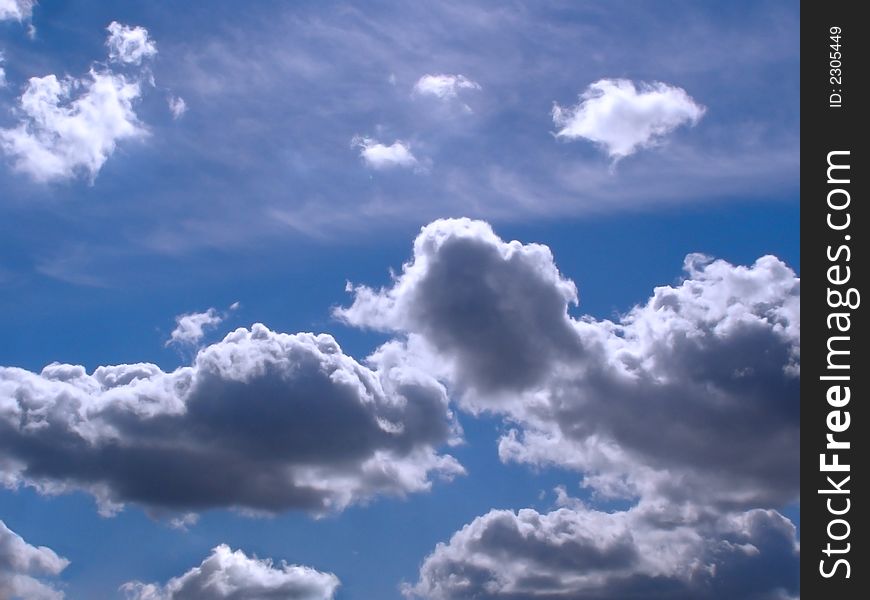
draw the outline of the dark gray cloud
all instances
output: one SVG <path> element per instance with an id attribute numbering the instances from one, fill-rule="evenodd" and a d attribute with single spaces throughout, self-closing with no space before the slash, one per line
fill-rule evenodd
<path id="1" fill-rule="evenodd" d="M 488 599 L 585 599 L 596 600 L 640 598 L 682 599 L 686 600 L 725 599 L 779 600 L 797 596 L 799 573 L 799 552 L 792 523 L 774 511 L 755 510 L 740 514 L 701 519 L 689 513 L 663 515 L 659 507 L 642 504 L 628 511 L 609 513 L 595 511 L 579 505 L 543 513 L 527 508 L 518 512 L 494 510 L 478 518 L 453 535 L 447 544 L 439 544 L 421 566 L 419 582 L 405 587 L 406 597 L 434 600 Z M 666 518 L 671 525 L 662 528 L 661 518 Z"/>
<path id="2" fill-rule="evenodd" d="M 214 507 L 233 507 L 271 512 L 295 507 L 316 513 L 335 511 L 380 494 L 400 495 L 428 489 L 433 476 L 450 477 L 464 470 L 451 456 L 437 454 L 436 447 L 452 439 L 458 430 L 448 407 L 444 387 L 421 370 L 385 359 L 373 370 L 344 354 L 330 335 L 276 333 L 259 324 L 232 332 L 221 341 L 199 351 L 192 365 L 166 373 L 151 363 L 100 367 L 89 375 L 82 366 L 51 364 L 39 374 L 16 368 L 0 368 L 0 463 L 6 485 L 28 484 L 50 493 L 82 488 L 97 497 L 103 510 L 110 512 L 125 502 L 135 502 L 155 511 L 192 511 Z"/>
<path id="3" fill-rule="evenodd" d="M 134 581 L 124 584 L 121 588 L 129 600 L 331 600 L 340 583 L 337 576 L 304 566 L 282 564 L 276 567 L 270 559 L 251 558 L 240 550 L 233 551 L 229 546 L 222 544 L 213 549 L 210 555 L 198 566 L 177 577 L 173 577 L 164 585 Z"/>
<path id="4" fill-rule="evenodd" d="M 687 256 L 683 282 L 656 288 L 647 303 L 635 307 L 618 321 L 571 318 L 567 308 L 578 299 L 575 285 L 560 275 L 546 246 L 501 241 L 486 223 L 464 220 L 439 220 L 425 227 L 414 244 L 414 255 L 390 288 L 375 290 L 362 286 L 354 288 L 354 303 L 336 313 L 351 324 L 402 333 L 409 359 L 438 374 L 453 387 L 463 408 L 504 414 L 515 426 L 499 443 L 502 459 L 538 464 L 560 464 L 584 472 L 586 483 L 602 495 L 637 497 L 655 493 L 679 502 L 689 501 L 745 508 L 784 504 L 798 494 L 799 388 L 799 278 L 777 258 L 766 255 L 747 268 L 700 255 Z"/>
<path id="5" fill-rule="evenodd" d="M 362 285 L 354 289 L 355 301 L 351 307 L 337 310 L 337 316 L 353 325 L 389 331 L 420 334 L 452 365 L 454 377 L 460 385 L 487 392 L 501 390 L 525 390 L 546 378 L 555 362 L 580 354 L 582 345 L 567 314 L 568 305 L 577 301 L 576 286 L 560 276 L 547 246 L 502 242 L 486 223 L 463 219 L 437 221 L 425 228 L 415 241 L 413 261 L 407 264 L 391 289 L 374 290 Z"/>
<path id="6" fill-rule="evenodd" d="M 7 600 L 61 600 L 64 596 L 63 592 L 40 580 L 36 577 L 57 575 L 70 563 L 47 547 L 36 547 L 29 544 L 20 536 L 8 528 L 4 522 L 0 519 L 0 598 Z"/>
<path id="7" fill-rule="evenodd" d="M 121 587 L 129 600 L 331 600 L 340 583 L 335 575 L 318 571 L 307 566 L 289 565 L 283 562 L 278 567 L 269 559 L 250 558 L 239 550 L 234 551 L 225 544 L 214 548 L 211 553 L 200 565 L 169 581 L 166 585 L 146 584 L 139 582 L 130 582 Z"/>

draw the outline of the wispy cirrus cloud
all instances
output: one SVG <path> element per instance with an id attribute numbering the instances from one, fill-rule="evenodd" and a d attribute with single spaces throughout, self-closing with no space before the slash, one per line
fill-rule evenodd
<path id="1" fill-rule="evenodd" d="M 36 0 L 0 0 L 0 21 L 7 20 L 14 20 L 20 22 L 29 20 L 32 16 L 33 8 L 37 4 Z"/>
<path id="2" fill-rule="evenodd" d="M 182 98 L 178 96 L 170 95 L 167 99 L 167 105 L 174 119 L 179 119 L 186 113 L 188 109 L 186 101 Z"/>
<path id="3" fill-rule="evenodd" d="M 701 119 L 706 109 L 695 101 L 681 88 L 658 82 L 651 84 L 639 84 L 623 79 L 603 79 L 593 83 L 581 94 L 579 103 L 571 107 L 565 107 L 555 104 L 552 111 L 553 122 L 559 129 L 556 133 L 557 137 L 571 140 L 586 139 L 600 145 L 611 158 L 618 159 L 631 155 L 640 149 L 658 143 L 668 134 L 681 125 L 694 125 Z"/>
<path id="4" fill-rule="evenodd" d="M 415 84 L 413 88 L 413 93 L 424 96 L 432 96 L 442 100 L 455 99 L 462 90 L 480 90 L 481 86 L 476 82 L 461 74 L 439 74 L 435 75 L 427 74 L 420 77 Z"/>
<path id="5" fill-rule="evenodd" d="M 395 168 L 411 168 L 418 165 L 418 160 L 411 151 L 409 145 L 399 140 L 394 141 L 391 145 L 385 145 L 370 137 L 356 136 L 351 140 L 351 146 L 360 148 L 360 156 L 366 165 L 376 170 L 383 170 Z"/>

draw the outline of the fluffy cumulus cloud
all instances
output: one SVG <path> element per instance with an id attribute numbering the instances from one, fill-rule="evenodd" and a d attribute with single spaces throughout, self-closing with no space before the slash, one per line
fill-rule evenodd
<path id="1" fill-rule="evenodd" d="M 448 478 L 464 471 L 453 457 L 437 453 L 437 446 L 457 440 L 460 431 L 450 412 L 444 387 L 427 373 L 385 355 L 370 368 L 345 355 L 330 335 L 276 333 L 258 324 L 249 329 L 239 328 L 217 343 L 200 350 L 191 365 L 166 373 L 153 364 L 102 366 L 89 375 L 81 365 L 53 364 L 36 373 L 17 368 L 0 368 L 0 478 L 7 486 L 30 485 L 47 494 L 79 489 L 95 495 L 103 512 L 111 513 L 126 502 L 136 502 L 156 514 L 180 514 L 219 506 L 264 512 L 299 509 L 317 514 L 337 510 L 380 494 L 401 495 L 430 489 L 433 476 Z"/>
<path id="2" fill-rule="evenodd" d="M 793 500 L 798 490 L 799 390 L 799 281 L 785 264 L 769 255 L 746 267 L 692 254 L 685 261 L 686 277 L 679 285 L 656 288 L 650 299 L 615 322 L 570 316 L 567 309 L 578 300 L 576 286 L 558 272 L 548 247 L 500 240 L 486 223 L 464 220 L 442 220 L 425 227 L 414 243 L 414 256 L 387 289 L 356 287 L 353 305 L 336 312 L 348 323 L 403 334 L 406 351 L 452 386 L 462 407 L 474 412 L 484 410 L 505 415 L 514 426 L 500 442 L 502 459 L 538 464 L 556 463 L 584 472 L 588 484 L 604 494 L 632 497 L 654 494 L 675 499 L 745 506 Z"/>
<path id="3" fill-rule="evenodd" d="M 14 128 L 0 129 L 0 148 L 12 161 L 14 167 L 38 181 L 68 179 L 84 173 L 92 181 L 121 141 L 143 137 L 148 133 L 135 114 L 134 105 L 141 95 L 143 83 L 139 75 L 130 75 L 95 66 L 82 78 L 47 76 L 30 78 L 16 108 L 20 123 Z M 134 64 L 149 56 L 148 49 L 153 47 L 144 29 L 119 27 L 121 36 L 125 30 L 135 36 L 133 41 L 110 43 L 110 51 L 119 52 L 117 60 Z M 143 36 L 147 43 L 142 47 L 138 46 L 136 40 Z M 117 34 L 110 33 L 110 42 Z"/>
<path id="4" fill-rule="evenodd" d="M 170 338 L 166 343 L 167 346 L 173 344 L 181 346 L 198 344 L 204 336 L 207 329 L 211 329 L 216 327 L 224 320 L 224 316 L 220 314 L 215 308 L 210 308 L 204 312 L 183 314 L 176 317 L 176 326 L 170 334 Z"/>
<path id="5" fill-rule="evenodd" d="M 151 58 L 157 54 L 156 44 L 149 37 L 147 29 L 139 26 L 130 27 L 113 21 L 107 28 L 109 34 L 106 41 L 110 61 L 133 65 L 141 65 L 143 60 Z"/>
<path id="6" fill-rule="evenodd" d="M 497 599 L 513 600 L 586 598 L 598 600 L 632 598 L 682 600 L 722 599 L 779 600 L 797 597 L 799 577 L 799 553 L 793 524 L 776 512 L 761 509 L 711 519 L 672 513 L 655 506 L 639 506 L 627 511 L 606 513 L 579 506 L 542 513 L 527 508 L 516 512 L 495 509 L 471 522 L 434 550 L 422 564 L 419 582 L 405 587 L 405 596 L 432 600 Z"/>
<path id="7" fill-rule="evenodd" d="M 797 590 L 797 554 L 792 525 L 775 510 L 799 496 L 799 278 L 779 259 L 768 255 L 745 267 L 695 254 L 686 257 L 684 278 L 677 284 L 655 288 L 649 299 L 615 321 L 573 317 L 569 309 L 578 302 L 577 286 L 560 273 L 547 246 L 501 240 L 486 223 L 464 219 L 437 221 L 423 228 L 414 245 L 413 256 L 387 288 L 352 287 L 354 303 L 335 312 L 345 322 L 398 334 L 375 355 L 403 356 L 404 364 L 419 365 L 446 383 L 463 410 L 503 415 L 508 428 L 498 444 L 501 459 L 539 466 L 556 465 L 576 470 L 595 501 L 623 498 L 634 507 L 613 513 L 599 512 L 565 497 L 553 513 L 495 511 L 481 517 L 436 549 L 423 565 L 418 583 L 407 588 L 408 595 L 429 598 L 787 598 Z"/>
<path id="8" fill-rule="evenodd" d="M 20 22 L 31 19 L 33 8 L 37 3 L 36 0 L 0 0 L 0 21 L 7 20 L 14 20 Z"/>
<path id="9" fill-rule="evenodd" d="M 58 575 L 70 563 L 47 547 L 36 547 L 29 544 L 20 536 L 8 528 L 4 522 L 0 519 L 0 598 L 12 600 L 16 599 L 37 600 L 60 600 L 65 596 L 61 591 L 37 578 L 38 577 Z"/>
<path id="10" fill-rule="evenodd" d="M 426 96 L 432 96 L 442 100 L 446 100 L 456 98 L 461 90 L 480 90 L 481 86 L 476 82 L 463 75 L 440 74 L 436 75 L 427 74 L 419 78 L 412 89 L 415 94 Z"/>
<path id="11" fill-rule="evenodd" d="M 552 113 L 554 123 L 558 128 L 557 137 L 573 140 L 583 138 L 598 144 L 614 159 L 620 159 L 656 143 L 679 126 L 686 124 L 693 125 L 699 121 L 706 109 L 694 100 L 681 88 L 658 82 L 638 85 L 627 79 L 602 79 L 590 85 L 581 96 L 577 105 L 569 107 L 554 106 Z"/>
<path id="12" fill-rule="evenodd" d="M 321 572 L 309 567 L 284 564 L 275 566 L 271 560 L 251 558 L 239 550 L 233 552 L 227 545 L 219 545 L 200 565 L 173 579 L 163 586 L 133 582 L 125 584 L 122 588 L 129 600 L 263 600 L 267 599 L 306 600 L 331 600 L 340 583 L 334 574 Z"/>
<path id="13" fill-rule="evenodd" d="M 378 170 L 384 170 L 394 168 L 408 168 L 418 166 L 418 161 L 411 151 L 408 145 L 398 140 L 388 146 L 368 137 L 355 136 L 350 144 L 360 149 L 360 156 L 368 167 Z"/>

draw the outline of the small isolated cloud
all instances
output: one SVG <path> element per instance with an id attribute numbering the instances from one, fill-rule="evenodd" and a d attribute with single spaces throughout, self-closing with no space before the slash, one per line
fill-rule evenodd
<path id="1" fill-rule="evenodd" d="M 185 514 L 170 519 L 168 524 L 173 529 L 186 532 L 191 527 L 195 526 L 198 522 L 200 517 L 198 513 L 185 513 Z"/>
<path id="2" fill-rule="evenodd" d="M 552 113 L 554 123 L 559 129 L 555 136 L 571 140 L 586 139 L 600 145 L 610 157 L 617 160 L 630 155 L 641 149 L 655 144 L 682 124 L 695 125 L 707 110 L 695 101 L 681 88 L 658 82 L 638 85 L 627 79 L 602 79 L 590 85 L 581 96 L 578 105 L 564 108 L 555 103 Z"/>
<path id="3" fill-rule="evenodd" d="M 341 582 L 334 574 L 322 572 L 306 566 L 290 565 L 283 561 L 277 566 L 269 559 L 250 558 L 240 550 L 232 551 L 229 546 L 223 544 L 214 548 L 209 556 L 198 566 L 177 577 L 170 579 L 166 585 L 148 584 L 129 582 L 121 587 L 129 600 L 254 600 L 276 599 L 313 600 L 331 600 Z"/>
<path id="4" fill-rule="evenodd" d="M 3 66 L 5 60 L 4 56 L 2 52 L 0 52 L 0 88 L 7 86 L 6 75 L 5 70 Z"/>
<path id="5" fill-rule="evenodd" d="M 60 79 L 54 75 L 31 78 L 19 100 L 18 109 L 19 123 L 17 127 L 0 130 L 0 149 L 11 158 L 14 168 L 41 182 L 72 178 L 81 173 L 93 180 L 120 141 L 147 136 L 147 132 L 134 111 L 134 102 L 141 96 L 142 82 L 139 78 L 117 73 L 109 69 L 93 67 L 87 76 L 80 78 L 67 77 Z M 136 64 L 149 55 L 150 41 L 142 47 L 136 43 L 117 41 L 110 43 L 110 50 L 118 52 L 118 60 Z M 114 34 L 110 25 L 110 42 L 117 35 L 123 39 L 126 31 L 137 40 L 142 36 L 147 42 L 147 33 L 141 28 L 128 28 L 118 25 Z"/>
<path id="6" fill-rule="evenodd" d="M 174 119 L 179 119 L 185 114 L 188 108 L 184 99 L 176 96 L 169 96 L 167 99 L 169 109 Z"/>
<path id="7" fill-rule="evenodd" d="M 382 170 L 400 167 L 405 168 L 418 166 L 418 161 L 405 143 L 397 140 L 388 146 L 368 137 L 355 136 L 351 141 L 351 145 L 360 148 L 360 155 L 366 165 L 377 170 Z"/>
<path id="8" fill-rule="evenodd" d="M 88 76 L 80 79 L 68 78 L 60 80 L 54 75 L 31 78 L 20 100 L 21 123 L 16 128 L 0 130 L 0 148 L 13 159 L 14 167 L 39 181 L 71 178 L 80 172 L 94 178 L 121 140 L 144 137 L 147 133 L 134 112 L 133 103 L 141 95 L 140 83 L 108 71 L 91 70 Z"/>
<path id="9" fill-rule="evenodd" d="M 20 22 L 29 20 L 32 16 L 33 7 L 37 4 L 36 0 L 0 0 L 0 21 L 7 20 L 14 20 Z"/>
<path id="10" fill-rule="evenodd" d="M 156 515 L 181 514 L 219 507 L 271 513 L 295 508 L 315 514 L 334 512 L 381 495 L 398 496 L 429 490 L 435 478 L 449 479 L 465 472 L 454 458 L 437 450 L 457 438 L 460 431 L 443 385 L 423 371 L 387 355 L 363 365 L 345 354 L 331 335 L 277 333 L 257 324 L 231 332 L 221 341 L 199 350 L 190 365 L 168 372 L 148 363 L 101 366 L 89 375 L 82 366 L 53 363 L 37 373 L 13 367 L 0 367 L 0 461 L 6 486 L 28 485 L 46 494 L 82 490 L 95 496 L 104 515 L 119 510 L 125 502 L 135 502 Z"/>
<path id="11" fill-rule="evenodd" d="M 30 600 L 61 600 L 65 594 L 36 577 L 55 576 L 65 569 L 69 562 L 47 547 L 36 547 L 29 544 L 20 536 L 8 528 L 4 522 L 0 519 L 0 598 L 20 598 Z"/>
<path id="12" fill-rule="evenodd" d="M 109 52 L 108 56 L 110 61 L 139 66 L 146 59 L 151 58 L 157 54 L 156 44 L 149 37 L 148 30 L 140 26 L 130 27 L 113 21 L 107 28 L 109 35 L 106 42 Z"/>
<path id="13" fill-rule="evenodd" d="M 481 86 L 476 82 L 460 74 L 456 75 L 444 74 L 433 75 L 427 74 L 419 78 L 412 89 L 415 94 L 433 96 L 440 99 L 445 100 L 456 98 L 458 94 L 461 90 L 480 90 Z"/>
<path id="14" fill-rule="evenodd" d="M 176 317 L 176 327 L 171 333 L 170 338 L 166 343 L 167 346 L 174 344 L 181 346 L 194 346 L 198 344 L 204 336 L 207 329 L 211 329 L 216 327 L 224 320 L 224 316 L 220 315 L 217 310 L 210 307 L 207 311 L 196 313 L 187 313 Z"/>

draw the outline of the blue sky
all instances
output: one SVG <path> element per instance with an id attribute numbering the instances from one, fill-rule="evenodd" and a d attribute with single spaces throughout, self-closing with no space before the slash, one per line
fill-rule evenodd
<path id="1" fill-rule="evenodd" d="M 168 523 L 180 514 L 136 495 L 113 517 L 99 515 L 92 481 L 62 467 L 39 469 L 11 445 L 0 448 L 0 468 L 10 486 L 0 490 L 0 519 L 28 544 L 50 548 L 70 565 L 33 576 L 71 598 L 117 598 L 125 581 L 164 583 L 199 565 L 218 544 L 335 574 L 341 582 L 335 598 L 400 598 L 403 581 L 418 598 L 464 597 L 437 577 L 487 555 L 457 536 L 440 555 L 434 549 L 467 525 L 495 528 L 492 509 L 531 509 L 561 518 L 636 519 L 650 501 L 681 504 L 643 472 L 685 473 L 684 485 L 702 481 L 718 463 L 669 465 L 667 444 L 650 449 L 607 413 L 585 412 L 582 423 L 599 422 L 633 458 L 603 467 L 569 444 L 557 461 L 526 441 L 526 459 L 499 458 L 498 446 L 512 428 L 525 434 L 570 430 L 564 417 L 542 417 L 532 400 L 567 385 L 578 398 L 593 393 L 560 370 L 511 390 L 490 388 L 484 373 L 465 373 L 463 335 L 464 319 L 445 316 L 421 287 L 449 255 L 411 249 L 423 226 L 438 219 L 467 217 L 487 222 L 499 239 L 455 220 L 427 229 L 480 258 L 485 247 L 516 267 L 503 241 L 520 240 L 528 270 L 511 271 L 517 285 L 547 297 L 562 284 L 547 277 L 550 262 L 579 289 L 579 307 L 564 295 L 566 326 L 592 347 L 581 316 L 592 315 L 600 332 L 649 300 L 657 286 L 671 286 L 682 303 L 683 279 L 722 287 L 744 276 L 771 296 L 738 304 L 772 336 L 770 356 L 800 348 L 788 327 L 799 266 L 799 7 L 797 2 L 608 2 L 278 3 L 75 2 L 3 0 L 0 4 L 0 323 L 0 364 L 35 377 L 53 361 L 86 367 L 153 362 L 164 374 L 191 363 L 198 351 L 237 328 L 263 322 L 272 332 L 331 333 L 347 356 L 362 362 L 383 343 L 404 343 L 402 359 L 446 391 L 450 421 L 461 424 L 463 444 L 413 442 L 439 456 L 451 455 L 466 472 L 448 481 L 431 475 L 431 490 L 406 489 L 401 498 L 375 489 L 320 518 L 289 504 L 264 517 L 232 503 L 205 509 L 185 531 Z M 137 87 L 124 115 L 106 103 L 73 134 L 56 111 L 43 126 L 22 101 L 34 80 L 52 74 L 70 85 L 69 97 L 53 105 L 69 109 L 99 75 Z M 711 370 L 676 367 L 651 379 L 698 377 L 698 385 L 717 385 L 731 402 L 770 401 L 783 429 L 775 468 L 797 464 L 797 447 L 788 446 L 799 404 L 791 383 L 768 374 L 744 390 L 718 381 Z M 778 511 L 799 525 L 796 487 L 786 482 L 763 493 L 749 485 L 739 512 L 697 496 L 688 501 L 699 513 L 716 514 L 716 525 L 685 524 L 714 540 L 735 540 L 752 510 Z M 738 592 L 760 598 L 793 597 L 796 563 L 775 556 L 771 588 Z M 181 316 L 213 309 L 221 321 L 187 343 L 166 345 Z M 579 484 L 592 470 L 604 477 L 637 477 L 632 493 L 618 499 Z M 574 571 L 552 568 L 552 593 L 580 594 Z M 492 597 L 536 597 L 525 582 L 489 574 L 503 586 Z M 684 273 L 682 260 L 693 252 L 725 261 Z M 728 316 L 703 334 L 737 344 Z M 11 402 L 27 387 L 9 374 L 0 401 Z M 126 27 L 116 52 L 106 42 L 113 21 Z M 740 272 L 765 254 L 778 257 L 791 276 L 770 263 Z M 483 308 L 495 315 L 514 296 L 506 282 L 501 303 Z M 537 261 L 531 242 L 549 246 L 552 260 Z M 95 164 L 78 159 L 100 143 L 104 152 Z M 683 355 L 651 356 L 649 364 L 677 364 Z M 346 283 L 368 286 L 376 297 L 369 303 Z M 537 309 L 518 300 L 509 314 L 522 316 Z M 659 567 L 641 564 L 638 574 L 663 577 Z M 714 583 L 711 598 L 737 589 Z M 685 585 L 678 560 L 668 576 Z M 553 492 L 560 485 L 586 508 Z M 166 587 L 157 598 L 188 598 Z M 453 278 L 441 290 L 459 290 L 463 280 Z M 749 298 L 748 287 L 736 287 L 731 296 Z M 693 354 L 711 360 L 703 343 Z M 787 531 L 780 520 L 763 530 Z M 367 363 L 379 378 L 384 365 Z"/>

